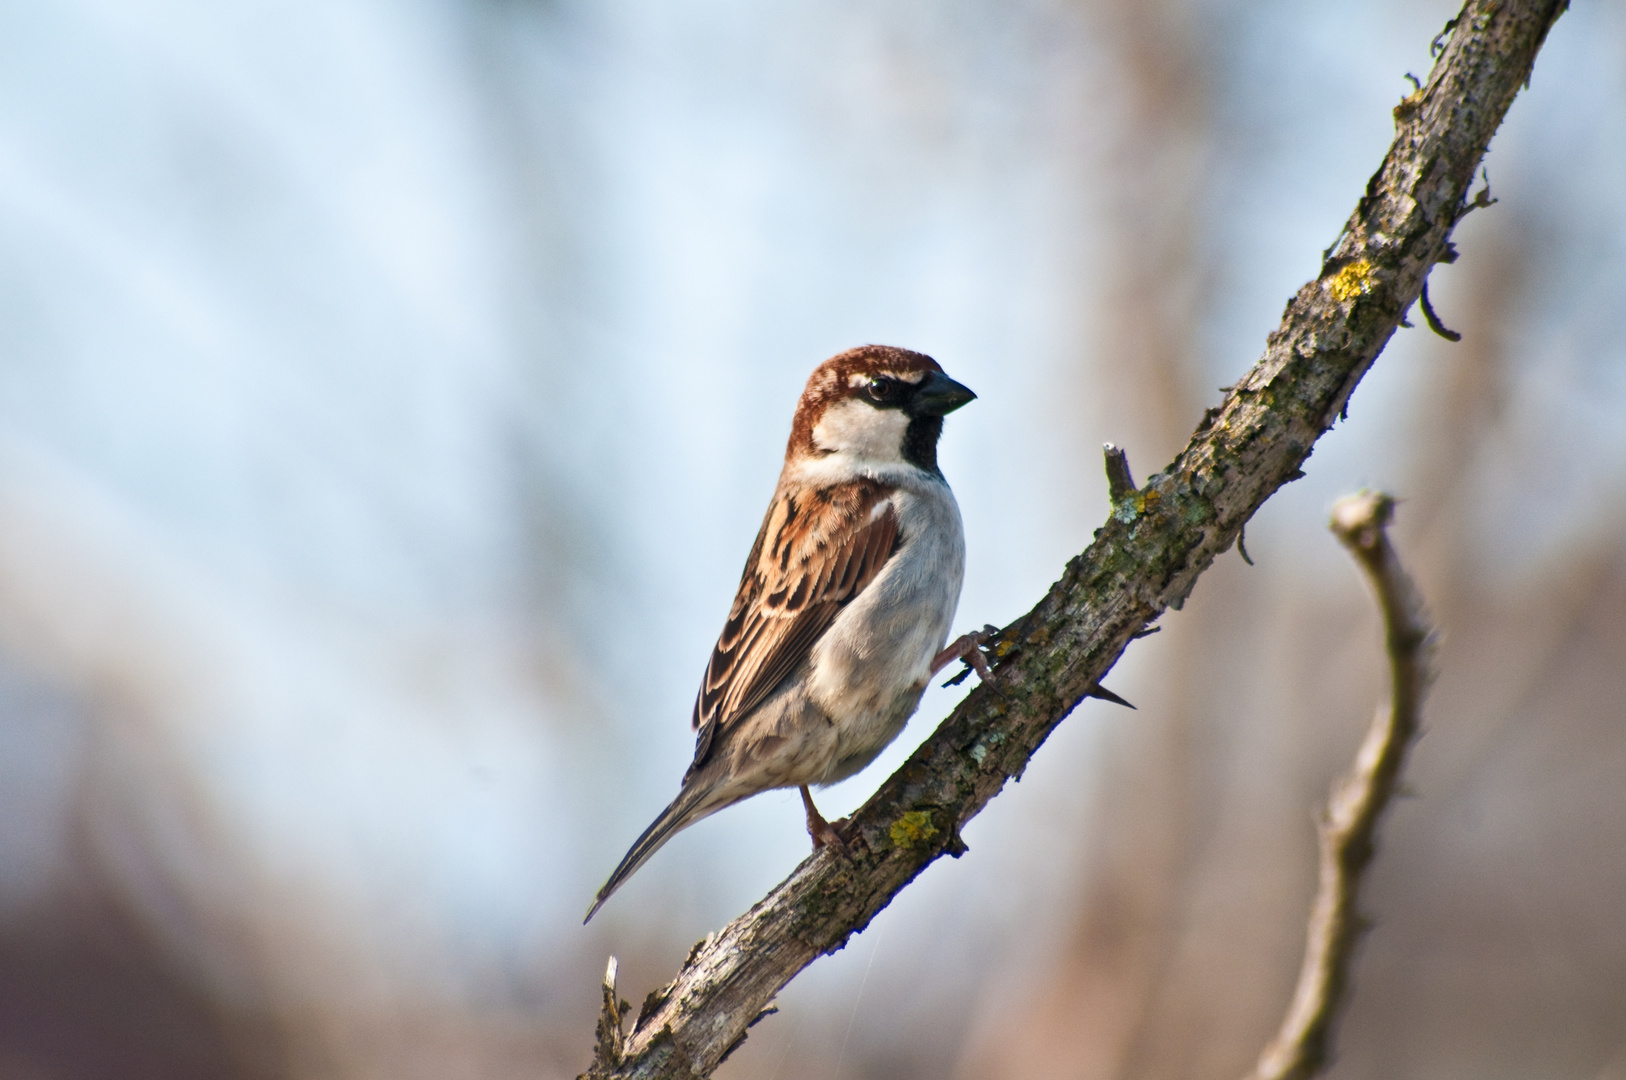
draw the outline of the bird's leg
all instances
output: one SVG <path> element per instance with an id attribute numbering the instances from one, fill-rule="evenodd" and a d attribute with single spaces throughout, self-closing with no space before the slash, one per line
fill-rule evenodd
<path id="1" fill-rule="evenodd" d="M 981 648 L 998 628 L 990 626 L 981 631 L 964 634 L 947 645 L 931 662 L 931 675 L 935 676 L 947 665 L 957 660 L 962 660 L 977 673 L 983 682 L 991 681 L 992 673 Z"/>
<path id="2" fill-rule="evenodd" d="M 807 825 L 809 833 L 812 838 L 815 852 L 827 844 L 842 853 L 846 853 L 846 845 L 837 828 L 845 819 L 834 824 L 830 823 L 819 813 L 812 800 L 809 788 L 805 784 L 800 786 L 800 791 L 807 817 Z"/>

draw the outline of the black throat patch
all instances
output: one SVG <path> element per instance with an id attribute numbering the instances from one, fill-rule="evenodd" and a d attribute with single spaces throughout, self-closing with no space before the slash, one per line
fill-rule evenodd
<path id="1" fill-rule="evenodd" d="M 941 478 L 942 476 L 937 464 L 936 450 L 943 429 L 943 417 L 931 415 L 918 415 L 910 418 L 901 446 L 901 452 L 904 459 L 910 463 Z"/>

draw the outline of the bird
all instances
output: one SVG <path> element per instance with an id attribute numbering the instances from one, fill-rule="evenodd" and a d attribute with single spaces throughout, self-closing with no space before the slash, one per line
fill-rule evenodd
<path id="1" fill-rule="evenodd" d="M 766 790 L 799 787 L 814 848 L 845 846 L 837 825 L 825 820 L 813 802 L 809 786 L 834 784 L 862 770 L 902 731 L 933 675 L 958 658 L 989 677 L 980 633 L 967 634 L 946 645 L 964 579 L 965 543 L 960 511 L 936 458 L 945 416 L 977 397 L 926 354 L 890 346 L 866 345 L 837 354 L 814 369 L 798 401 L 779 479 L 695 701 L 691 723 L 697 743 L 677 796 L 638 838 L 596 896 L 584 923 L 674 834 L 717 811 Z"/>

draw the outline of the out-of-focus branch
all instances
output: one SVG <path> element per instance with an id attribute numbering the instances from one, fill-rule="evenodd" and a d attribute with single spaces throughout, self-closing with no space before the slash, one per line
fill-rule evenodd
<path id="1" fill-rule="evenodd" d="M 993 648 L 994 685 L 977 687 L 855 815 L 848 826 L 846 854 L 826 848 L 812 856 L 751 910 L 696 947 L 672 983 L 649 995 L 614 1067 L 596 1061 L 589 1076 L 648 1077 L 707 1076 L 792 978 L 820 955 L 839 949 L 934 859 L 965 852 L 959 830 L 1016 776 L 1053 729 L 1099 682 L 1129 643 L 1171 607 L 1179 608 L 1204 570 L 1236 541 L 1244 524 L 1272 493 L 1298 476 L 1317 439 L 1339 418 L 1356 386 L 1419 294 L 1429 269 L 1446 256 L 1452 230 L 1464 211 L 1473 174 L 1565 0 L 1470 0 L 1459 15 L 1427 81 L 1396 113 L 1397 136 L 1315 278 L 1292 298 L 1260 361 L 1210 410 L 1177 460 L 1113 507 L 1112 515 L 1034 609 L 1003 630 Z"/>
<path id="2" fill-rule="evenodd" d="M 1359 750 L 1351 772 L 1335 785 L 1319 827 L 1319 883 L 1309 920 L 1305 957 L 1294 996 L 1280 1031 L 1264 1051 L 1248 1080 L 1306 1080 L 1321 1071 L 1330 1059 L 1334 1023 L 1347 994 L 1356 946 L 1366 924 L 1356 909 L 1361 876 L 1375 854 L 1379 818 L 1396 793 L 1405 757 L 1417 733 L 1423 697 L 1430 682 L 1433 637 L 1420 596 L 1402 567 L 1386 534 L 1394 503 L 1387 494 L 1364 492 L 1338 501 L 1329 527 L 1356 558 L 1372 584 L 1384 621 L 1391 678 L 1391 699 L 1375 716 Z"/>

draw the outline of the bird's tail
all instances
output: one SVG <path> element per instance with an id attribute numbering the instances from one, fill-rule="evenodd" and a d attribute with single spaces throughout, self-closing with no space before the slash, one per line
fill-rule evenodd
<path id="1" fill-rule="evenodd" d="M 665 843 L 680 830 L 722 808 L 733 800 L 718 799 L 715 786 L 708 784 L 686 785 L 678 796 L 642 833 L 598 892 L 583 921 L 585 925 L 619 887 L 628 879 Z"/>

